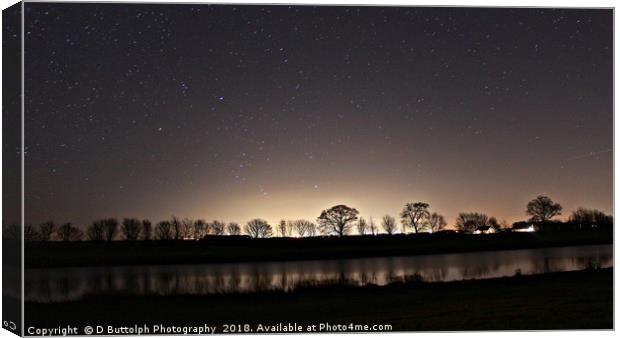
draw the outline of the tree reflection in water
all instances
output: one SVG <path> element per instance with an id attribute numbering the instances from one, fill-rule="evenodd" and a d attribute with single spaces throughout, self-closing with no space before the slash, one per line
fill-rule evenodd
<path id="1" fill-rule="evenodd" d="M 63 301 L 77 299 L 87 294 L 107 294 L 112 293 L 135 294 L 202 294 L 252 292 L 270 290 L 289 290 L 326 285 L 364 285 L 371 284 L 382 285 L 393 282 L 418 281 L 432 282 L 512 276 L 518 270 L 525 274 L 586 269 L 591 266 L 604 267 L 613 267 L 613 248 L 609 245 L 527 250 L 470 253 L 409 257 L 395 257 L 294 262 L 275 262 L 172 266 L 143 266 L 94 268 L 26 269 L 26 299 L 30 301 Z"/>

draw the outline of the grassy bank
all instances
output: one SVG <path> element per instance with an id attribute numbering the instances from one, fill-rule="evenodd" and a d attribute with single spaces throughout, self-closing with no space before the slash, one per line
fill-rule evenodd
<path id="1" fill-rule="evenodd" d="M 222 262 L 265 261 L 321 259 L 371 257 L 406 255 L 413 255 L 536 248 L 580 245 L 611 244 L 613 240 L 612 234 L 607 232 L 585 231 L 581 232 L 518 233 L 504 233 L 485 235 L 470 235 L 454 233 L 421 234 L 411 235 L 349 236 L 341 238 L 333 237 L 252 239 L 244 237 L 228 236 L 218 236 L 199 241 L 152 241 L 99 243 L 95 242 L 71 242 L 27 243 L 25 261 L 27 268 L 41 267 L 117 265 L 174 264 L 188 264 Z"/>
<path id="2" fill-rule="evenodd" d="M 322 322 L 337 324 L 391 324 L 394 330 L 450 330 L 611 329 L 613 324 L 613 269 L 602 269 L 483 280 L 442 283 L 424 283 L 420 282 L 396 283 L 381 287 L 373 286 L 358 287 L 340 286 L 309 288 L 289 293 L 281 292 L 266 292 L 255 294 L 213 295 L 207 296 L 125 296 L 121 295 L 91 296 L 78 301 L 52 304 L 26 303 L 26 325 L 53 327 L 59 325 L 121 325 L 132 326 L 136 324 L 198 325 L 249 324 L 254 328 L 258 323 L 273 325 L 280 323 L 316 324 Z"/>

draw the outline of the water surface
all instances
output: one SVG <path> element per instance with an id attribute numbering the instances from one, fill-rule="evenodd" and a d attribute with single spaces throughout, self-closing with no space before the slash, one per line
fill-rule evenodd
<path id="1" fill-rule="evenodd" d="M 491 278 L 516 275 L 517 271 L 523 274 L 535 274 L 551 272 L 580 270 L 592 265 L 603 267 L 613 267 L 613 245 L 608 245 L 552 248 L 414 256 L 303 261 L 240 263 L 149 266 L 96 267 L 26 269 L 25 287 L 26 299 L 37 301 L 62 301 L 79 299 L 86 294 L 123 293 L 144 295 L 149 294 L 202 294 L 237 292 L 252 292 L 274 289 L 292 290 L 298 287 L 330 283 L 344 282 L 360 285 L 369 283 L 382 285 L 414 275 L 428 282 Z"/>

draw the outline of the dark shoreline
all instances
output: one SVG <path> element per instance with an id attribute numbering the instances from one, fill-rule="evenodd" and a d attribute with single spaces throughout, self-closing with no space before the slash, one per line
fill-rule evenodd
<path id="1" fill-rule="evenodd" d="M 607 268 L 480 280 L 428 283 L 415 281 L 394 283 L 382 287 L 371 285 L 359 287 L 343 285 L 304 288 L 293 292 L 269 291 L 251 294 L 221 294 L 202 296 L 179 295 L 171 296 L 148 295 L 144 296 L 110 294 L 97 296 L 88 296 L 80 300 L 63 303 L 26 303 L 26 326 L 51 327 L 62 325 L 152 325 L 161 323 L 171 325 L 198 325 L 249 324 L 253 327 L 258 324 L 276 325 L 282 323 L 315 324 L 321 322 L 365 324 L 391 324 L 395 331 L 512 330 L 590 329 L 613 329 L 613 268 Z"/>
<path id="2" fill-rule="evenodd" d="M 484 235 L 471 235 L 452 233 L 380 236 L 319 237 L 298 239 L 286 238 L 253 239 L 242 237 L 216 236 L 199 241 L 152 241 L 99 243 L 93 242 L 70 242 L 26 243 L 25 268 L 152 265 L 222 263 L 245 262 L 315 260 L 419 255 L 544 248 L 572 246 L 613 244 L 613 235 L 607 232 L 595 231 L 576 232 L 520 233 L 504 233 Z"/>

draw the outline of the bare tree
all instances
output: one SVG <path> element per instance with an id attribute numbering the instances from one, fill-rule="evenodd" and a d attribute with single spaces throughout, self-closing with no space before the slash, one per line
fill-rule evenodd
<path id="1" fill-rule="evenodd" d="M 143 236 L 142 236 L 144 240 L 151 240 L 153 236 L 153 231 L 152 224 L 149 220 L 145 219 L 143 220 L 142 221 L 142 230 Z"/>
<path id="2" fill-rule="evenodd" d="M 475 212 L 469 213 L 459 213 L 459 214 L 456 220 L 456 228 L 460 231 L 467 233 L 473 233 L 480 228 L 488 225 L 488 216 L 484 214 Z"/>
<path id="3" fill-rule="evenodd" d="M 81 241 L 83 237 L 83 233 L 79 228 L 75 227 L 70 223 L 66 223 L 61 226 L 57 232 L 58 235 L 61 241 L 66 241 L 64 242 L 73 241 Z"/>
<path id="4" fill-rule="evenodd" d="M 228 224 L 226 228 L 228 235 L 235 236 L 237 236 L 241 234 L 241 229 L 239 225 L 239 224 L 232 222 Z"/>
<path id="5" fill-rule="evenodd" d="M 311 222 L 306 220 L 301 219 L 293 222 L 293 227 L 294 225 L 295 230 L 300 237 L 303 237 L 311 234 L 309 233 L 313 231 L 312 229 L 316 229 L 316 225 L 315 224 Z"/>
<path id="6" fill-rule="evenodd" d="M 87 236 L 89 240 L 96 241 L 104 241 L 105 237 L 105 230 L 104 232 L 105 224 L 105 220 L 101 219 L 103 220 L 97 220 L 92 222 L 91 226 L 87 229 Z"/>
<path id="7" fill-rule="evenodd" d="M 370 233 L 370 234 L 374 236 L 375 235 L 378 233 L 378 227 L 376 223 L 373 218 L 374 217 L 369 217 L 368 226 Z"/>
<path id="8" fill-rule="evenodd" d="M 225 234 L 226 227 L 226 223 L 222 221 L 215 220 L 209 224 L 210 233 L 216 236 L 220 236 Z"/>
<path id="9" fill-rule="evenodd" d="M 308 237 L 312 237 L 316 236 L 318 228 L 318 226 L 313 222 L 309 222 L 308 220 L 308 223 L 306 233 Z"/>
<path id="10" fill-rule="evenodd" d="M 348 233 L 353 224 L 358 219 L 357 215 L 360 213 L 355 208 L 351 208 L 345 205 L 338 205 L 323 211 L 318 218 L 318 222 L 322 233 L 327 234 L 335 234 L 341 237 Z"/>
<path id="11" fill-rule="evenodd" d="M 432 233 L 437 232 L 443 229 L 447 224 L 444 217 L 441 215 L 437 213 L 434 212 L 430 215 L 429 220 L 429 225 Z"/>
<path id="12" fill-rule="evenodd" d="M 531 216 L 530 220 L 533 222 L 545 222 L 549 220 L 555 216 L 560 215 L 562 210 L 562 206 L 558 203 L 554 203 L 549 197 L 540 195 L 542 196 L 538 196 L 527 204 L 526 209 L 526 214 Z"/>
<path id="13" fill-rule="evenodd" d="M 125 239 L 129 241 L 137 241 L 139 238 L 142 230 L 141 227 L 141 223 L 139 219 L 131 218 L 124 218 L 122 222 L 121 231 Z"/>
<path id="14" fill-rule="evenodd" d="M 177 240 L 181 239 L 183 225 L 181 221 L 178 217 L 174 216 L 172 216 L 170 223 L 172 230 L 173 235 L 173 239 Z"/>
<path id="15" fill-rule="evenodd" d="M 293 228 L 293 223 L 290 221 L 281 220 L 278 225 L 277 228 L 277 232 L 280 237 L 290 237 L 292 236 Z"/>
<path id="16" fill-rule="evenodd" d="M 206 235 L 207 225 L 204 219 L 199 219 L 194 222 L 194 237 L 197 239 L 202 239 Z"/>
<path id="17" fill-rule="evenodd" d="M 194 234 L 194 220 L 189 218 L 185 218 L 181 221 L 182 225 L 182 232 L 181 236 L 183 239 L 187 239 L 193 236 Z"/>
<path id="18" fill-rule="evenodd" d="M 397 228 L 396 219 L 393 217 L 389 215 L 385 215 L 382 219 L 382 226 L 386 233 L 390 235 L 394 234 L 395 233 Z"/>
<path id="19" fill-rule="evenodd" d="M 113 241 L 118 232 L 118 228 L 119 224 L 117 220 L 114 218 L 109 218 L 104 220 L 104 230 L 105 240 L 109 242 Z"/>
<path id="20" fill-rule="evenodd" d="M 156 233 L 158 239 L 163 240 L 170 240 L 174 238 L 174 235 L 172 226 L 170 222 L 168 221 L 162 221 L 157 224 Z"/>
<path id="21" fill-rule="evenodd" d="M 254 238 L 267 238 L 272 236 L 272 227 L 265 220 L 259 219 L 253 219 L 248 222 L 245 226 L 245 232 L 250 236 Z"/>
<path id="22" fill-rule="evenodd" d="M 45 242 L 50 241 L 51 237 L 54 232 L 56 228 L 56 227 L 55 223 L 51 221 L 46 222 L 39 225 L 39 240 Z"/>
<path id="23" fill-rule="evenodd" d="M 368 230 L 369 230 L 369 226 L 365 219 L 361 217 L 360 217 L 356 224 L 356 228 L 359 235 L 365 235 Z"/>
<path id="24" fill-rule="evenodd" d="M 414 230 L 415 233 L 418 233 L 428 227 L 428 220 L 430 216 L 429 210 L 429 204 L 422 202 L 417 202 L 415 203 L 407 203 L 401 213 L 402 223 L 405 228 L 410 227 Z"/>

